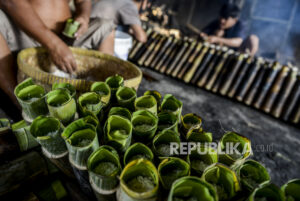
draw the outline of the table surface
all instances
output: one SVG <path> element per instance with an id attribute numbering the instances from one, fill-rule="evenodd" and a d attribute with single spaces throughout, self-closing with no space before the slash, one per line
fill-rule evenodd
<path id="1" fill-rule="evenodd" d="M 197 114 L 203 118 L 203 126 L 205 131 L 212 132 L 214 141 L 218 141 L 226 131 L 234 131 L 249 138 L 251 141 L 253 152 L 251 158 L 260 162 L 266 167 L 270 174 L 273 182 L 279 186 L 291 179 L 300 178 L 300 129 L 294 126 L 272 117 L 262 112 L 247 106 L 243 104 L 193 86 L 184 83 L 169 77 L 155 72 L 148 69 L 142 68 L 142 70 L 157 80 L 149 80 L 143 79 L 137 95 L 141 95 L 147 90 L 157 90 L 163 95 L 168 93 L 173 95 L 183 102 L 183 114 L 189 113 L 193 113 Z"/>

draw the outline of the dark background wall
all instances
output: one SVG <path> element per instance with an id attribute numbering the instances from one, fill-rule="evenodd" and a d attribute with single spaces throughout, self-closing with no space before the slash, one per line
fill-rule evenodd
<path id="1" fill-rule="evenodd" d="M 300 68 L 300 0 L 231 0 L 242 6 L 242 14 L 241 16 L 242 20 L 246 21 L 248 26 L 247 34 L 255 34 L 259 36 L 261 42 L 258 54 L 264 57 L 277 60 L 284 64 L 290 62 L 299 66 Z M 177 8 L 178 12 L 177 19 L 180 24 L 185 24 L 189 23 L 200 29 L 204 27 L 208 23 L 217 17 L 221 5 L 227 0 L 156 0 L 160 4 L 166 4 L 171 7 Z"/>

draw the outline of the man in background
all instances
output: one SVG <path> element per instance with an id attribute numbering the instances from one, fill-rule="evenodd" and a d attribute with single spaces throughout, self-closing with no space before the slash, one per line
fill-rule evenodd
<path id="1" fill-rule="evenodd" d="M 147 42 L 147 36 L 141 25 L 141 22 L 139 16 L 139 11 L 145 9 L 147 5 L 147 0 L 95 0 L 95 2 L 93 5 L 93 10 L 91 16 L 94 17 L 98 17 L 106 19 L 112 19 L 117 26 L 118 24 L 118 29 L 121 29 L 121 31 L 128 32 L 133 35 L 135 39 L 141 42 Z"/>
<path id="2" fill-rule="evenodd" d="M 233 4 L 224 4 L 221 9 L 220 14 L 220 19 L 215 20 L 203 29 L 201 36 L 209 42 L 220 45 L 224 45 L 244 53 L 247 53 L 251 55 L 255 55 L 258 50 L 259 46 L 259 38 L 255 35 L 246 36 L 246 29 L 245 25 L 239 18 L 240 13 L 240 9 L 237 5 Z"/>

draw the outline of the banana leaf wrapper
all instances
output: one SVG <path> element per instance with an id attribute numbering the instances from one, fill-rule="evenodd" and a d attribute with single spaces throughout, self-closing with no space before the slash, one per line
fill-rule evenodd
<path id="1" fill-rule="evenodd" d="M 10 128 L 11 127 L 10 122 L 8 119 L 4 118 L 3 118 L 1 119 L 0 120 L 0 131 L 2 131 Z"/>
<path id="2" fill-rule="evenodd" d="M 258 162 L 253 160 L 246 160 L 244 163 L 235 168 L 233 168 L 236 172 L 240 182 L 242 189 L 251 192 L 256 188 L 262 184 L 270 182 L 271 179 L 269 174 L 265 167 Z"/>
<path id="3" fill-rule="evenodd" d="M 168 197 L 168 201 L 194 201 L 192 200 L 218 201 L 217 193 L 212 185 L 204 181 L 197 177 L 191 176 L 187 176 L 181 178 L 177 180 L 173 183 Z"/>
<path id="4" fill-rule="evenodd" d="M 76 168 L 80 170 L 87 170 L 87 160 L 90 155 L 99 147 L 98 137 L 97 136 L 97 128 L 94 121 L 93 117 L 87 116 L 86 118 L 82 118 L 77 120 L 73 122 L 67 126 L 62 134 L 63 140 L 64 138 L 69 152 L 69 160 L 72 165 Z"/>
<path id="5" fill-rule="evenodd" d="M 106 106 L 109 104 L 111 96 L 111 90 L 109 86 L 109 85 L 104 82 L 96 82 L 92 84 L 91 87 L 90 91 L 93 92 L 95 92 L 100 95 L 101 99 L 101 100 L 104 104 Z"/>
<path id="6" fill-rule="evenodd" d="M 199 146 L 192 150 L 191 150 L 190 154 L 187 156 L 187 160 L 189 163 L 191 167 L 191 172 L 193 176 L 197 176 L 201 177 L 205 169 L 209 166 L 213 164 L 218 162 L 218 155 L 216 150 L 208 146 Z"/>
<path id="7" fill-rule="evenodd" d="M 64 89 L 68 90 L 68 91 L 71 96 L 71 97 L 75 99 L 76 95 L 76 88 L 72 85 L 68 83 L 54 83 L 52 86 L 52 90 L 60 89 Z"/>
<path id="8" fill-rule="evenodd" d="M 150 148 L 147 146 L 141 143 L 136 143 L 132 145 L 126 150 L 126 151 L 124 155 L 124 165 L 126 165 L 130 162 L 134 160 L 139 159 L 141 158 L 146 159 L 153 162 L 154 158 L 154 156 Z"/>
<path id="9" fill-rule="evenodd" d="M 26 121 L 31 122 L 37 117 L 41 115 L 46 115 L 48 114 L 48 110 L 47 105 L 45 99 L 45 94 L 46 94 L 45 90 L 42 86 L 36 85 L 34 83 L 32 79 L 28 78 L 21 83 L 15 88 L 14 93 L 16 97 L 22 108 L 22 112 L 23 117 Z"/>
<path id="10" fill-rule="evenodd" d="M 131 122 L 127 119 L 123 117 L 116 115 L 111 115 L 107 120 L 104 127 L 104 140 L 106 144 L 111 146 L 115 148 L 119 153 L 124 153 L 129 147 L 131 142 L 132 134 L 132 126 Z"/>
<path id="11" fill-rule="evenodd" d="M 132 116 L 130 111 L 126 108 L 120 107 L 112 107 L 109 112 L 108 117 L 109 117 L 113 115 L 117 115 L 127 119 L 130 121 L 131 121 Z"/>
<path id="12" fill-rule="evenodd" d="M 248 201 L 262 201 L 266 200 L 279 201 L 284 201 L 286 200 L 283 192 L 280 188 L 273 184 L 269 183 L 262 185 L 254 190 L 247 200 Z"/>
<path id="13" fill-rule="evenodd" d="M 22 121 L 12 124 L 12 130 L 17 139 L 20 149 L 21 152 L 23 152 L 31 149 L 35 147 L 39 146 L 39 144 L 31 134 L 30 131 L 30 125 L 26 125 L 28 124 L 24 121 L 26 120 L 22 120 Z"/>
<path id="14" fill-rule="evenodd" d="M 50 115 L 50 116 L 54 117 L 58 119 L 65 125 L 66 125 L 73 121 L 75 117 L 76 111 L 76 103 L 75 99 L 71 96 L 69 91 L 66 89 L 62 88 L 58 88 L 50 92 L 46 95 L 46 100 Z"/>
<path id="15" fill-rule="evenodd" d="M 38 116 L 33 122 L 30 127 L 30 132 L 31 134 L 42 147 L 43 150 L 46 154 L 48 158 L 60 158 L 64 156 L 68 153 L 65 143 L 62 137 L 61 138 L 61 134 L 63 131 L 63 127 L 59 120 L 53 117 Z"/>
<path id="16" fill-rule="evenodd" d="M 238 152 L 237 154 L 235 150 L 234 150 L 230 153 L 220 153 L 219 156 L 219 160 L 220 162 L 229 166 L 235 164 L 235 165 L 243 163 L 251 154 L 252 153 L 251 144 L 250 140 L 247 138 L 236 133 L 232 132 L 228 132 L 223 135 L 223 136 L 219 142 L 218 149 L 224 152 L 226 151 L 226 147 L 229 143 L 233 143 L 234 147 L 238 142 L 239 144 L 237 148 Z"/>
<path id="17" fill-rule="evenodd" d="M 135 107 L 136 111 L 141 110 L 147 110 L 151 112 L 156 115 L 157 113 L 157 102 L 155 98 L 151 95 L 145 95 L 140 97 L 135 100 Z"/>
<path id="18" fill-rule="evenodd" d="M 126 165 L 121 174 L 120 179 L 120 188 L 117 192 L 117 201 L 153 201 L 157 200 L 157 196 L 159 187 L 159 179 L 157 170 L 153 163 L 148 160 L 142 159 L 137 159 L 133 161 Z"/>
<path id="19" fill-rule="evenodd" d="M 182 128 L 182 129 L 184 132 L 186 136 L 187 134 L 190 130 L 197 130 L 195 129 L 199 130 L 203 128 L 201 128 L 202 124 L 202 118 L 195 114 L 191 113 L 187 114 L 183 116 L 181 116 Z"/>
<path id="20" fill-rule="evenodd" d="M 158 131 L 171 130 L 179 134 L 178 127 L 178 120 L 176 115 L 172 113 L 164 111 L 165 112 L 160 112 L 158 115 Z"/>
<path id="21" fill-rule="evenodd" d="M 136 98 L 137 98 L 137 94 L 135 90 L 132 88 L 126 87 L 122 86 L 124 87 L 119 87 L 119 88 L 116 93 L 116 95 L 117 101 L 119 106 L 129 109 L 130 111 L 134 111 L 135 109 L 134 103 Z"/>
<path id="22" fill-rule="evenodd" d="M 144 141 L 152 140 L 156 132 L 158 125 L 158 117 L 152 113 L 146 110 L 140 110 L 135 112 L 134 112 L 132 116 L 133 136 L 134 140 L 139 141 Z"/>
<path id="23" fill-rule="evenodd" d="M 83 94 L 78 98 L 78 102 L 79 112 L 80 116 L 83 117 L 90 115 L 97 117 L 97 116 L 101 111 L 104 105 L 103 104 L 101 100 L 101 98 L 97 93 L 93 92 L 88 92 Z"/>
<path id="24" fill-rule="evenodd" d="M 161 103 L 162 95 L 160 94 L 161 93 L 155 90 L 149 90 L 145 92 L 144 95 L 150 95 L 154 96 L 155 100 L 156 98 L 157 104 L 157 108 L 159 112 L 161 109 Z"/>
<path id="25" fill-rule="evenodd" d="M 228 167 L 222 164 L 216 163 L 206 168 L 202 176 L 202 179 L 207 182 L 213 185 L 215 188 L 217 192 L 219 200 L 227 200 L 231 199 L 235 196 L 240 189 L 240 185 L 237 177 L 235 172 L 233 171 Z"/>
<path id="26" fill-rule="evenodd" d="M 201 128 L 199 129 L 190 129 L 187 134 L 186 136 L 186 140 L 189 142 L 194 142 L 205 143 L 209 143 L 213 141 L 212 133 L 203 131 Z"/>
<path id="27" fill-rule="evenodd" d="M 170 94 L 166 94 L 163 99 L 161 106 L 161 110 L 164 111 L 170 112 L 176 115 L 177 117 L 178 122 L 180 123 L 181 121 L 182 105 L 183 105 L 182 102 L 177 99 L 172 95 Z"/>
<path id="28" fill-rule="evenodd" d="M 176 155 L 176 153 L 171 153 L 171 143 L 173 143 L 177 144 L 178 149 L 180 146 L 180 139 L 179 135 L 175 132 L 171 130 L 165 130 L 155 136 L 152 142 L 152 149 L 154 154 L 159 157 L 170 157 Z"/>
<path id="29" fill-rule="evenodd" d="M 116 75 L 114 76 L 108 77 L 105 82 L 110 88 L 111 92 L 111 97 L 110 102 L 115 103 L 117 102 L 116 93 L 119 88 L 120 87 L 124 86 L 124 78 L 118 75 Z"/>
<path id="30" fill-rule="evenodd" d="M 182 177 L 189 176 L 190 174 L 190 165 L 185 161 L 179 158 L 171 157 L 163 160 L 162 161 L 159 165 L 158 168 L 159 178 L 163 188 L 168 190 L 171 189 L 173 182 Z"/>
<path id="31" fill-rule="evenodd" d="M 289 181 L 281 187 L 281 189 L 285 195 L 286 199 L 286 201 L 293 201 L 300 200 L 300 179 L 294 179 Z"/>
<path id="32" fill-rule="evenodd" d="M 117 188 L 119 184 L 118 176 L 120 175 L 122 169 L 120 163 L 118 154 L 116 150 L 109 146 L 105 145 L 100 147 L 94 152 L 90 156 L 88 160 L 88 164 L 89 180 L 94 191 L 97 197 L 101 198 L 102 201 L 106 194 L 107 195 L 115 194 Z"/>

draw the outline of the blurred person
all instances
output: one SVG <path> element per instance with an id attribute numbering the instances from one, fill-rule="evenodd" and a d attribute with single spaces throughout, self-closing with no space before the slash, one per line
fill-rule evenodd
<path id="1" fill-rule="evenodd" d="M 220 15 L 219 19 L 215 20 L 203 29 L 203 31 L 200 35 L 209 42 L 220 45 L 224 45 L 244 53 L 247 53 L 251 55 L 255 55 L 259 48 L 259 38 L 255 35 L 246 36 L 246 28 L 244 23 L 239 19 L 240 13 L 240 9 L 237 5 L 233 4 L 224 4 L 220 11 Z"/>
<path id="2" fill-rule="evenodd" d="M 112 19 L 120 31 L 127 32 L 134 36 L 135 39 L 141 42 L 147 42 L 147 36 L 141 25 L 141 23 L 139 15 L 139 11 L 145 10 L 148 4 L 148 0 L 95 0 L 93 6 L 93 10 L 91 16 L 94 17 L 98 17 L 106 19 Z"/>

